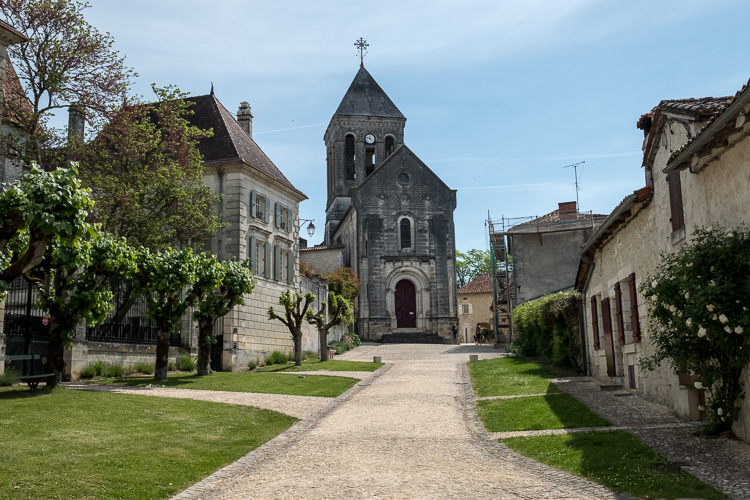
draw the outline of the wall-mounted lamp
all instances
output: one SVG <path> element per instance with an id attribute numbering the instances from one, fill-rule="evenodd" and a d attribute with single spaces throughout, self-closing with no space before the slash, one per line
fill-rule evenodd
<path id="1" fill-rule="evenodd" d="M 299 224 L 299 228 L 301 229 L 305 222 L 309 222 L 308 226 L 307 227 L 307 232 L 310 238 L 312 238 L 315 232 L 316 227 L 313 223 L 314 219 L 300 219 Z"/>

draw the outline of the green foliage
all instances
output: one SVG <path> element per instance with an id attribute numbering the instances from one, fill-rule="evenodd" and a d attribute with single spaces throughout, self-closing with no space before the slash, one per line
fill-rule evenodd
<path id="1" fill-rule="evenodd" d="M 692 239 L 675 254 L 662 254 L 661 262 L 654 275 L 641 285 L 640 292 L 649 300 L 650 339 L 657 351 L 640 362 L 645 369 L 653 370 L 664 360 L 677 372 L 698 374 L 697 388 L 705 388 L 710 396 L 706 409 L 708 431 L 718 431 L 728 428 L 738 417 L 740 400 L 745 396 L 740 377 L 750 360 L 749 334 L 750 318 L 750 236 L 746 228 L 725 230 L 719 227 L 695 228 Z"/>
<path id="2" fill-rule="evenodd" d="M 251 371 L 256 369 L 258 365 L 258 364 L 257 360 L 253 360 L 248 362 L 248 369 L 251 370 Z"/>
<path id="3" fill-rule="evenodd" d="M 360 345 L 361 341 L 358 335 L 354 332 L 350 332 L 345 335 L 339 340 L 332 341 L 328 343 L 328 347 L 336 352 L 336 354 L 342 354 Z"/>
<path id="4" fill-rule="evenodd" d="M 4 115 L 12 117 L 17 132 L 4 134 L 0 143 L 2 156 L 16 158 L 25 163 L 36 161 L 53 168 L 65 159 L 69 140 L 65 128 L 56 129 L 50 125 L 50 119 L 74 103 L 85 117 L 93 136 L 101 123 L 110 115 L 113 105 L 124 100 L 135 71 L 125 66 L 124 57 L 113 49 L 113 39 L 109 33 L 101 33 L 84 19 L 83 12 L 90 5 L 74 0 L 5 0 L 0 3 L 2 19 L 27 36 L 28 41 L 7 47 L 22 86 L 21 92 L 12 88 L 13 92 L 4 97 Z"/>
<path id="5" fill-rule="evenodd" d="M 289 360 L 289 357 L 277 350 L 272 352 L 272 353 L 265 357 L 264 361 L 266 365 L 286 364 Z"/>
<path id="6" fill-rule="evenodd" d="M 20 373 L 17 369 L 12 366 L 6 366 L 3 374 L 0 374 L 0 387 L 9 387 L 20 382 Z"/>
<path id="7" fill-rule="evenodd" d="M 580 334 L 578 316 L 578 306 L 579 294 L 572 292 L 557 292 L 525 303 L 515 308 L 513 312 L 513 322 L 518 332 L 517 347 L 524 356 L 537 357 L 555 366 L 570 368 L 579 371 L 583 371 L 583 360 L 581 355 Z"/>
<path id="8" fill-rule="evenodd" d="M 144 374 L 149 375 L 153 374 L 154 370 L 154 365 L 151 363 L 142 362 L 138 362 L 134 367 L 136 372 Z"/>
<path id="9" fill-rule="evenodd" d="M 304 352 L 303 350 L 303 362 L 309 360 L 320 360 L 320 356 L 318 352 L 313 351 L 309 350 L 305 350 Z"/>
<path id="10" fill-rule="evenodd" d="M 346 300 L 352 303 L 359 296 L 361 284 L 357 274 L 350 268 L 344 267 L 337 269 L 331 273 L 323 276 L 328 282 L 329 297 L 331 292 L 342 297 Z"/>
<path id="11" fill-rule="evenodd" d="M 82 147 L 79 153 L 82 179 L 92 190 L 96 204 L 91 214 L 94 220 L 101 223 L 106 230 L 126 239 L 132 246 L 144 246 L 153 250 L 166 248 L 176 244 L 187 245 L 205 240 L 221 226 L 214 209 L 220 198 L 203 181 L 204 168 L 197 141 L 212 135 L 211 130 L 202 130 L 190 125 L 188 121 L 191 103 L 185 100 L 186 95 L 171 87 L 161 89 L 153 86 L 158 102 L 149 104 L 130 103 L 123 106 L 92 142 Z"/>
<path id="12" fill-rule="evenodd" d="M 75 164 L 69 169 L 60 169 L 53 172 L 45 172 L 34 164 L 15 184 L 5 187 L 0 196 L 0 301 L 4 298 L 11 281 L 41 264 L 43 258 L 49 244 L 55 237 L 62 244 L 72 243 L 91 231 L 91 227 L 86 221 L 87 212 L 91 207 L 90 192 L 82 187 L 76 176 L 77 172 Z"/>
<path id="13" fill-rule="evenodd" d="M 175 365 L 176 370 L 186 372 L 190 372 L 195 371 L 196 367 L 196 363 L 195 359 L 188 354 L 182 354 L 176 358 Z"/>
<path id="14" fill-rule="evenodd" d="M 466 254 L 456 250 L 456 271 L 457 285 L 460 287 L 465 285 L 477 277 L 482 274 L 491 272 L 491 256 L 489 250 L 485 250 L 471 249 Z"/>
<path id="15" fill-rule="evenodd" d="M 118 364 L 113 364 L 107 363 L 102 371 L 102 375 L 107 378 L 121 378 L 124 374 L 124 370 L 122 366 Z"/>

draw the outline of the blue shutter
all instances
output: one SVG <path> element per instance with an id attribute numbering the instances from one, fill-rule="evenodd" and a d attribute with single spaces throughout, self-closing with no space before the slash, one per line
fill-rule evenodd
<path id="1" fill-rule="evenodd" d="M 290 208 L 287 213 L 288 219 L 287 231 L 291 233 L 293 233 L 294 218 L 294 211 Z"/>
<path id="2" fill-rule="evenodd" d="M 274 245 L 274 278 L 277 282 L 282 280 L 282 270 L 281 253 L 281 249 L 278 245 Z"/>
<path id="3" fill-rule="evenodd" d="M 256 217 L 257 213 L 257 195 L 255 190 L 252 190 L 250 194 L 250 201 L 251 199 L 250 208 L 250 216 L 252 217 Z"/>
<path id="4" fill-rule="evenodd" d="M 256 275 L 258 274 L 258 258 L 256 248 L 256 241 L 254 237 L 250 237 L 248 242 L 250 249 L 249 253 L 250 257 L 250 269 L 253 274 Z"/>
<path id="5" fill-rule="evenodd" d="M 268 223 L 270 219 L 270 215 L 271 207 L 270 199 L 266 198 L 265 203 L 265 222 Z"/>
<path id="6" fill-rule="evenodd" d="M 271 274 L 272 266 L 271 268 L 272 260 L 272 249 L 270 243 L 266 241 L 265 245 L 265 249 L 264 276 L 267 278 L 272 278 Z"/>
<path id="7" fill-rule="evenodd" d="M 275 203 L 275 226 L 276 228 L 280 228 L 281 224 L 281 206 L 279 202 Z"/>
<path id="8" fill-rule="evenodd" d="M 288 252 L 288 261 L 287 265 L 288 269 L 288 273 L 287 280 L 288 284 L 293 285 L 295 277 L 295 261 L 296 253 L 290 249 Z"/>

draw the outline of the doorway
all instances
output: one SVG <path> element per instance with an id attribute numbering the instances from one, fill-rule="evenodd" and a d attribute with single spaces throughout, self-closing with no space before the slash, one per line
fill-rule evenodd
<path id="1" fill-rule="evenodd" d="M 395 293 L 395 311 L 397 323 L 397 328 L 416 328 L 417 324 L 416 305 L 416 293 L 414 284 L 410 281 L 406 279 L 402 279 L 396 284 Z"/>

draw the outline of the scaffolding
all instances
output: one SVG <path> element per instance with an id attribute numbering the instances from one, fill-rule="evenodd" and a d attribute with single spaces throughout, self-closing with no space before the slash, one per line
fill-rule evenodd
<path id="1" fill-rule="evenodd" d="M 512 258 L 509 252 L 506 231 L 513 225 L 534 219 L 531 217 L 527 217 L 509 220 L 503 216 L 498 224 L 492 220 L 488 211 L 487 225 L 489 232 L 489 238 L 493 294 L 493 301 L 492 305 L 496 335 L 496 342 L 506 341 L 511 343 L 513 339 L 512 328 L 512 311 L 515 293 Z"/>

